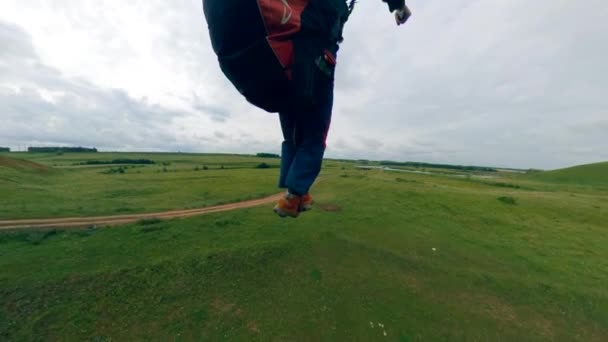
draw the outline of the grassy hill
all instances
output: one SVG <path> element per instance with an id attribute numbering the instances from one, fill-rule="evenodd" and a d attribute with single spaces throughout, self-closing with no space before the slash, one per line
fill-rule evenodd
<path id="1" fill-rule="evenodd" d="M 527 176 L 511 177 L 484 182 L 462 178 L 356 169 L 351 164 L 327 163 L 322 180 L 314 189 L 315 209 L 295 220 L 276 218 L 269 206 L 164 222 L 149 221 L 110 229 L 88 229 L 72 231 L 31 231 L 0 234 L 0 341 L 25 340 L 154 340 L 433 341 L 437 340 L 530 341 L 608 341 L 608 263 L 608 191 L 531 181 Z M 148 166 L 121 184 L 112 180 L 125 174 L 97 174 L 110 167 L 65 169 L 29 194 L 34 216 L 46 211 L 42 194 L 64 191 L 55 185 L 74 179 L 80 184 L 106 182 L 110 186 L 131 183 L 134 191 L 159 184 L 158 192 L 174 194 L 173 182 L 178 182 L 185 197 L 192 196 L 203 186 L 213 190 L 220 183 L 235 194 L 254 183 L 274 181 L 277 169 L 261 170 L 256 180 L 242 178 L 258 160 L 251 157 L 184 155 L 142 156 L 168 162 L 180 172 L 155 172 L 160 166 Z M 211 165 L 250 165 L 239 170 L 215 170 L 214 178 L 197 178 L 201 172 L 192 170 L 203 158 Z M 60 167 L 80 160 L 74 155 L 50 157 L 45 164 Z M 147 203 L 161 200 L 141 193 L 133 197 Z M 122 204 L 119 200 L 103 204 L 109 210 Z M 124 193 L 115 198 L 128 200 Z"/>
<path id="2" fill-rule="evenodd" d="M 551 171 L 542 172 L 531 176 L 533 179 L 542 181 L 591 186 L 608 186 L 608 162 L 603 162 L 594 164 L 582 165 L 569 168 Z"/>
<path id="3" fill-rule="evenodd" d="M 48 166 L 30 161 L 21 159 L 12 158 L 0 155 L 0 171 L 1 173 L 3 168 L 6 173 L 6 170 L 25 172 L 46 172 L 50 170 Z"/>

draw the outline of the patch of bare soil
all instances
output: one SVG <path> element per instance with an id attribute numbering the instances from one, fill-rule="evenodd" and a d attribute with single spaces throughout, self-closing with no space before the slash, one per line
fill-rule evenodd
<path id="1" fill-rule="evenodd" d="M 112 226 L 127 224 L 136 222 L 143 219 L 164 219 L 181 218 L 201 215 L 247 208 L 270 204 L 279 200 L 283 196 L 283 192 L 269 197 L 228 204 L 196 209 L 178 210 L 154 213 L 122 215 L 90 217 L 82 217 L 43 219 L 12 220 L 0 221 L 0 230 L 10 230 L 33 229 L 66 228 Z"/>
<path id="2" fill-rule="evenodd" d="M 4 167 L 21 170 L 28 170 L 46 172 L 52 169 L 47 166 L 33 162 L 25 160 L 18 159 L 0 156 L 0 167 Z"/>

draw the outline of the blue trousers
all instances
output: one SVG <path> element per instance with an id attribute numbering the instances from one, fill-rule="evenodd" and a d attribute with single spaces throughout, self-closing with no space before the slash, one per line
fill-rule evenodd
<path id="1" fill-rule="evenodd" d="M 288 189 L 291 194 L 302 195 L 307 193 L 320 173 L 326 145 L 326 140 L 331 120 L 333 105 L 333 94 L 334 86 L 333 75 L 330 77 L 318 71 L 318 75 L 315 79 L 315 102 L 309 106 L 304 107 L 298 106 L 281 111 L 279 114 L 284 140 L 282 144 L 281 165 L 279 180 L 279 187 Z"/>

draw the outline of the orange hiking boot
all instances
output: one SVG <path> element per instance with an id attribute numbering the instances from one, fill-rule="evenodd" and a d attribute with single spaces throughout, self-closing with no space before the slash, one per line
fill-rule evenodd
<path id="1" fill-rule="evenodd" d="M 309 192 L 307 193 L 301 197 L 301 201 L 299 209 L 300 213 L 301 212 L 312 210 L 313 199 Z"/>
<path id="2" fill-rule="evenodd" d="M 273 211 L 281 217 L 285 217 L 289 216 L 294 218 L 298 217 L 302 197 L 288 193 L 287 193 L 284 198 L 281 198 L 275 206 Z"/>

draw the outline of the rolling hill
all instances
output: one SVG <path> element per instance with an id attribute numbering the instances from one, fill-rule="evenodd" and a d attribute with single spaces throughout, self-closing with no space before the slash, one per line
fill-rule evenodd
<path id="1" fill-rule="evenodd" d="M 601 162 L 603 163 L 598 163 L 583 165 L 562 169 L 538 173 L 530 176 L 536 180 L 549 182 L 573 184 L 591 186 L 608 186 L 608 162 Z"/>
<path id="2" fill-rule="evenodd" d="M 11 157 L 0 156 L 0 168 L 5 168 L 12 169 L 20 171 L 25 171 L 46 172 L 51 171 L 49 167 L 41 164 L 26 160 L 21 159 L 9 158 Z"/>

